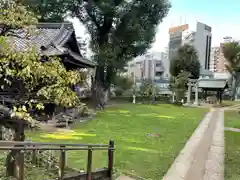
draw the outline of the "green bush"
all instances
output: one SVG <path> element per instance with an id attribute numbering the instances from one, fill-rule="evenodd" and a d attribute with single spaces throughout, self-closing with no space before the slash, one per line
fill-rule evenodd
<path id="1" fill-rule="evenodd" d="M 122 96 L 124 92 L 125 91 L 121 88 L 116 88 L 115 91 L 115 95 L 118 96 Z"/>
<path id="2" fill-rule="evenodd" d="M 126 102 L 131 102 L 133 101 L 133 97 L 131 96 L 115 96 L 117 97 L 112 97 L 111 100 L 121 101 Z M 155 97 L 155 101 L 159 102 L 170 103 L 171 101 L 171 97 L 167 96 L 164 96 L 160 95 L 162 96 L 157 96 Z M 147 98 L 149 97 L 136 96 L 136 103 L 151 102 L 151 99 Z"/>

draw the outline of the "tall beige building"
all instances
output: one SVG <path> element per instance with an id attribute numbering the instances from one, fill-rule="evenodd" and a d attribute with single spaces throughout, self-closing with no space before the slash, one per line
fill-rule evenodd
<path id="1" fill-rule="evenodd" d="M 222 43 L 221 42 L 220 47 L 212 47 L 211 55 L 210 70 L 213 72 L 226 72 L 226 66 L 225 68 L 226 61 L 224 57 L 222 49 L 224 44 Z"/>
<path id="2" fill-rule="evenodd" d="M 225 57 L 224 59 L 223 49 L 224 43 L 227 43 L 232 41 L 232 37 L 228 36 L 227 36 L 222 39 L 224 39 L 223 43 L 220 43 L 220 46 L 216 47 L 212 47 L 211 55 L 210 70 L 213 72 L 227 72 L 226 67 L 225 68 L 226 62 L 227 64 Z"/>

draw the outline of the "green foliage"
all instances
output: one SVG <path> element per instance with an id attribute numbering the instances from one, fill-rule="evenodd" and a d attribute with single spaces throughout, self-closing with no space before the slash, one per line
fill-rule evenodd
<path id="1" fill-rule="evenodd" d="M 25 4 L 28 8 L 28 10 L 35 12 L 35 13 L 37 16 L 39 21 L 42 22 L 63 22 L 64 18 L 67 14 L 67 11 L 70 10 L 70 6 L 74 3 L 73 0 L 24 0 L 24 6 Z"/>
<path id="2" fill-rule="evenodd" d="M 69 0 L 54 0 L 44 1 L 48 4 L 35 0 L 27 0 L 28 7 L 38 13 L 42 22 L 54 19 L 61 19 L 68 10 L 72 12 L 71 15 L 78 18 L 86 27 L 91 37 L 91 48 L 94 53 L 94 58 L 99 64 L 95 78 L 108 88 L 111 84 L 117 72 L 123 68 L 129 60 L 131 60 L 135 57 L 144 53 L 151 45 L 154 40 L 156 27 L 166 16 L 170 8 L 170 4 L 168 0 L 147 0 L 143 1 L 135 0 L 130 1 L 122 0 L 103 0 L 99 1 L 95 0 L 90 1 L 76 0 L 71 1 Z"/>
<path id="3" fill-rule="evenodd" d="M 133 80 L 126 76 L 123 76 L 120 75 L 116 76 L 113 83 L 117 86 L 122 88 L 124 90 L 128 90 L 132 88 L 133 84 Z"/>
<path id="4" fill-rule="evenodd" d="M 15 29 L 18 28 L 27 27 L 25 26 L 33 25 L 37 23 L 37 19 L 35 17 L 33 13 L 26 10 L 25 6 L 19 3 L 17 3 L 18 1 L 13 0 L 10 0 L 6 1 L 1 1 L 0 4 L 0 24 L 5 26 L 4 27 L 5 32 L 7 32 L 6 30 L 13 28 Z"/>
<path id="5" fill-rule="evenodd" d="M 198 55 L 196 50 L 193 45 L 186 44 L 184 45 L 178 49 L 177 54 L 170 62 L 170 71 L 171 75 L 176 77 L 177 76 L 184 71 L 189 73 L 190 77 L 194 79 L 198 79 L 200 74 L 200 63 L 198 59 Z"/>
<path id="6" fill-rule="evenodd" d="M 141 97 L 146 97 L 144 98 L 150 99 L 153 95 L 153 93 L 156 97 L 159 94 L 160 90 L 156 85 L 157 84 L 153 84 L 151 79 L 145 79 L 141 81 L 141 86 L 140 84 L 139 92 L 138 92 Z"/>
<path id="7" fill-rule="evenodd" d="M 229 72 L 234 76 L 234 75 L 236 72 L 240 72 L 240 46 L 239 42 L 233 41 L 235 42 L 225 43 L 224 45 L 222 51 L 223 49 L 223 52 L 224 56 L 227 61 L 226 67 Z"/>
<path id="8" fill-rule="evenodd" d="M 116 96 L 117 95 L 122 95 L 125 91 L 129 90 L 133 87 L 133 83 L 132 79 L 128 78 L 130 77 L 118 75 L 117 76 L 116 75 L 113 83 L 115 86 L 116 91 L 115 89 Z"/>
<path id="9" fill-rule="evenodd" d="M 182 101 L 180 100 L 184 98 L 186 90 L 188 79 L 188 78 L 197 79 L 199 78 L 200 72 L 200 63 L 198 59 L 198 55 L 196 50 L 193 45 L 186 44 L 184 45 L 178 49 L 177 54 L 171 61 L 170 66 L 170 72 L 172 76 L 171 78 L 170 85 L 170 89 L 176 94 L 176 98 L 177 102 Z"/>
<path id="10" fill-rule="evenodd" d="M 24 86 L 24 94 L 22 95 L 29 97 L 28 105 L 35 104 L 37 108 L 43 108 L 40 100 L 45 99 L 52 101 L 61 106 L 66 107 L 80 106 L 81 104 L 76 94 L 71 88 L 74 85 L 80 82 L 81 78 L 80 74 L 76 71 L 67 71 L 63 65 L 57 57 L 41 57 L 34 48 L 33 46 L 29 45 L 29 47 L 22 52 L 16 51 L 13 46 L 8 46 L 8 43 L 11 42 L 11 30 L 17 28 L 21 28 L 31 33 L 37 32 L 33 26 L 37 21 L 31 12 L 28 12 L 25 7 L 15 1 L 8 2 L 8 3 L 1 2 L 1 7 L 5 7 L 5 9 L 1 9 L 0 17 L 0 21 L 3 27 L 3 31 L 0 34 L 0 47 L 4 47 L 0 49 L 0 78 L 3 83 L 1 87 L 3 89 L 7 89 L 13 87 L 22 82 Z M 27 112 L 26 108 L 24 106 L 19 108 L 14 109 L 16 115 L 29 120 L 31 119 Z M 41 60 L 48 60 L 45 62 Z"/>
<path id="11" fill-rule="evenodd" d="M 179 102 L 185 97 L 185 93 L 187 88 L 188 78 L 188 74 L 189 76 L 188 72 L 182 72 L 175 77 L 171 77 L 170 82 L 170 86 L 171 92 L 172 90 L 175 94 L 176 96 L 176 101 Z"/>
<path id="12" fill-rule="evenodd" d="M 235 99 L 236 89 L 240 82 L 240 46 L 239 42 L 233 41 L 235 42 L 225 43 L 222 50 L 225 58 L 227 60 L 227 64 L 225 65 L 228 71 L 232 76 L 232 99 Z"/>

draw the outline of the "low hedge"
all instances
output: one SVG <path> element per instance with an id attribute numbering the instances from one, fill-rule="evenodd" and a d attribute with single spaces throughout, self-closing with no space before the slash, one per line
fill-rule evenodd
<path id="1" fill-rule="evenodd" d="M 133 97 L 131 96 L 117 96 L 115 97 L 111 97 L 111 100 L 124 101 L 128 102 L 132 102 L 133 101 Z M 156 98 L 155 96 L 155 101 L 159 101 L 163 102 L 170 103 L 172 99 L 171 97 L 163 96 L 157 96 Z M 150 97 L 143 97 L 137 96 L 136 98 L 136 102 L 144 102 L 142 103 L 152 101 L 152 97 L 148 98 Z"/>

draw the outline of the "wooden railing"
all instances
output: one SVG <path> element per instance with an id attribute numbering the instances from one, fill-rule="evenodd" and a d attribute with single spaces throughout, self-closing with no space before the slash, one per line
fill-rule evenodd
<path id="1" fill-rule="evenodd" d="M 25 157 L 24 159 L 25 152 L 30 151 L 32 152 L 32 164 L 36 164 L 36 151 L 43 150 L 41 151 L 48 150 L 55 150 L 60 151 L 59 160 L 60 160 L 59 165 L 59 169 L 58 180 L 66 180 L 85 179 L 89 180 L 100 179 L 105 179 L 112 180 L 113 170 L 114 147 L 114 141 L 110 140 L 108 145 L 104 144 L 72 144 L 50 143 L 30 142 L 22 141 L 24 142 L 18 141 L 0 141 L 0 150 L 13 150 L 18 151 L 18 164 L 19 168 L 18 173 L 18 180 L 24 180 L 24 167 Z M 66 152 L 71 150 L 84 151 L 88 151 L 87 164 L 87 171 L 83 173 L 75 173 L 75 175 L 65 175 L 66 159 Z M 94 171 L 92 169 L 92 159 L 93 151 L 97 150 L 103 150 L 108 151 L 108 167 L 100 170 Z"/>

